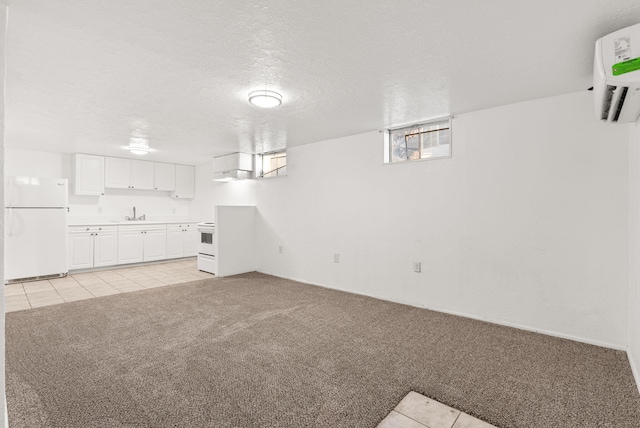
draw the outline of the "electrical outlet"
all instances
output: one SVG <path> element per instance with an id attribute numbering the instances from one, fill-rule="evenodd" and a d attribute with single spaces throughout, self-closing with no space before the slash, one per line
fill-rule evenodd
<path id="1" fill-rule="evenodd" d="M 282 254 L 283 254 L 284 250 L 284 247 L 283 246 L 279 246 L 278 249 L 279 253 Z"/>
<path id="2" fill-rule="evenodd" d="M 339 263 L 340 261 L 340 257 L 339 253 L 334 253 L 334 255 L 333 259 L 334 263 Z"/>
<path id="3" fill-rule="evenodd" d="M 97 211 L 98 213 L 102 213 L 102 207 L 97 207 Z"/>
<path id="4" fill-rule="evenodd" d="M 413 268 L 414 272 L 419 273 L 421 272 L 421 263 L 419 262 L 413 262 Z"/>
<path id="5" fill-rule="evenodd" d="M 176 214 L 176 210 L 177 209 L 173 208 L 172 213 L 175 214 Z"/>

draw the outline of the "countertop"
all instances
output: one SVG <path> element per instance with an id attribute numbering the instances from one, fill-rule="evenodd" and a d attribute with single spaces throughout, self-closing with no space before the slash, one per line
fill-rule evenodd
<path id="1" fill-rule="evenodd" d="M 135 221 L 122 221 L 118 220 L 110 221 L 75 221 L 71 220 L 68 224 L 69 227 L 94 226 L 118 226 L 122 225 L 131 226 L 150 225 L 165 224 L 196 224 L 199 222 L 192 220 L 167 220 Z"/>

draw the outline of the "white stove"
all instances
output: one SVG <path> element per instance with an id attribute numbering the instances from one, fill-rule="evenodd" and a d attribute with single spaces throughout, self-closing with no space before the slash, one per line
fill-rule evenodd
<path id="1" fill-rule="evenodd" d="M 215 245 L 215 223 L 211 222 L 202 222 L 197 224 L 197 228 L 200 236 L 198 247 L 197 265 L 199 270 L 215 274 L 217 274 L 217 269 Z"/>

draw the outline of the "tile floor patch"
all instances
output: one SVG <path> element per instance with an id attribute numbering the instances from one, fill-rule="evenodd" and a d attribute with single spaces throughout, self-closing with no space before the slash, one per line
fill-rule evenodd
<path id="1" fill-rule="evenodd" d="M 5 300 L 5 311 L 10 312 L 80 300 L 154 288 L 183 283 L 214 277 L 214 275 L 197 270 L 196 258 L 191 259 L 127 267 L 114 268 L 108 270 L 71 274 L 66 277 L 20 284 L 9 284 L 4 286 Z"/>
<path id="2" fill-rule="evenodd" d="M 404 415 L 395 411 L 391 411 L 387 417 L 378 425 L 378 428 L 424 428 L 424 425 L 416 421 L 415 421 Z"/>
<path id="3" fill-rule="evenodd" d="M 378 426 L 378 428 L 495 428 L 494 426 L 471 416 L 418 393 L 411 391 L 406 395 L 396 407 Z"/>
<path id="4" fill-rule="evenodd" d="M 450 407 L 412 391 L 396 406 L 396 411 L 431 428 L 451 428 L 461 412 Z"/>
<path id="5" fill-rule="evenodd" d="M 458 419 L 453 427 L 454 428 L 495 428 L 494 426 L 478 419 L 469 415 L 465 413 L 461 413 L 460 417 Z"/>

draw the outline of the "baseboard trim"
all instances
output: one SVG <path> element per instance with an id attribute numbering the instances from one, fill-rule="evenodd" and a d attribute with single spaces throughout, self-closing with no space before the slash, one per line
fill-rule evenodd
<path id="1" fill-rule="evenodd" d="M 635 365 L 635 360 L 632 356 L 630 350 L 627 350 L 627 355 L 629 362 L 635 381 L 638 392 L 640 395 L 640 373 L 639 368 Z"/>
<path id="2" fill-rule="evenodd" d="M 503 320 L 482 317 L 461 312 L 444 309 L 443 308 L 433 307 L 413 302 L 382 295 L 378 295 L 320 283 L 316 283 L 294 277 L 290 277 L 272 273 L 262 270 L 258 270 L 258 272 L 307 284 L 369 297 L 392 302 L 458 316 L 523 330 L 574 341 L 616 350 L 624 351 L 628 353 L 628 349 L 623 346 L 611 343 L 594 340 L 578 336 L 570 335 L 549 330 L 539 329 Z M 638 384 L 638 378 L 636 375 L 636 384 Z"/>

